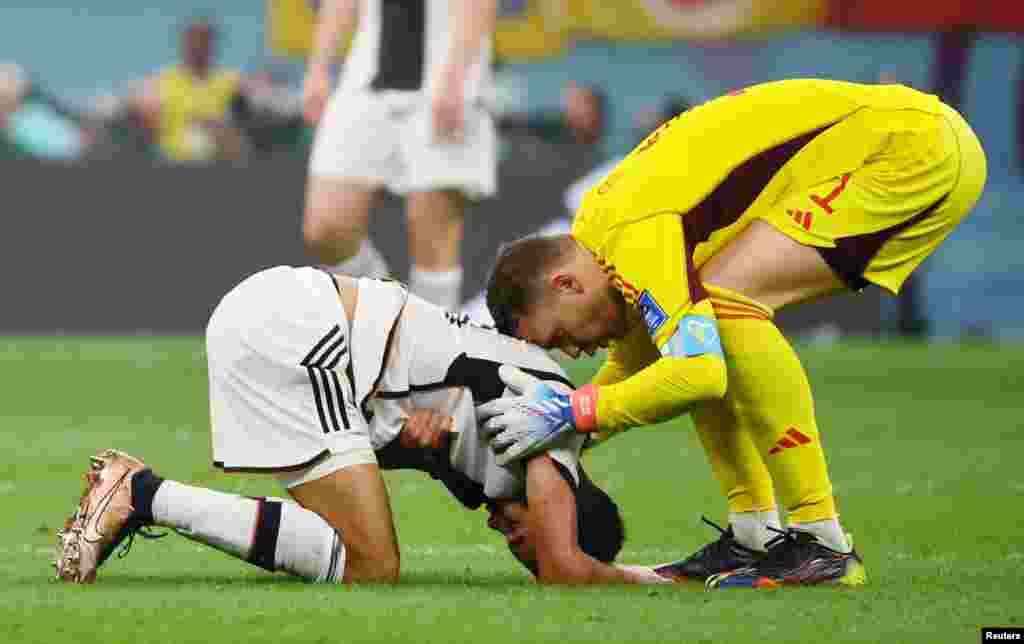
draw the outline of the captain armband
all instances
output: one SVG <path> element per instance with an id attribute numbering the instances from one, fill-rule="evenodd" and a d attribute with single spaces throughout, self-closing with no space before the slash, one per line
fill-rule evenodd
<path id="1" fill-rule="evenodd" d="M 674 332 L 660 349 L 662 356 L 679 358 L 694 357 L 707 354 L 713 354 L 724 357 L 716 320 L 708 316 L 694 314 L 684 316 L 679 322 Z"/>

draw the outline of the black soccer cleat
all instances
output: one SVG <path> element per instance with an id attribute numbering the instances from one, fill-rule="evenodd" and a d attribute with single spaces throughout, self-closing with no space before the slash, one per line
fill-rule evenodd
<path id="1" fill-rule="evenodd" d="M 773 588 L 796 585 L 823 585 L 860 586 L 867 582 L 866 571 L 861 558 L 855 549 L 848 553 L 839 552 L 824 545 L 811 533 L 793 529 L 777 530 L 779 534 L 767 543 L 768 551 L 757 563 L 748 567 L 722 573 L 709 578 L 705 583 L 708 590 L 726 588 Z"/>
<path id="2" fill-rule="evenodd" d="M 674 581 L 685 581 L 689 580 L 704 582 L 712 576 L 753 565 L 760 558 L 761 553 L 740 544 L 736 539 L 731 527 L 724 529 L 702 515 L 702 521 L 720 532 L 718 539 L 706 545 L 688 558 L 654 567 L 655 572 Z"/>

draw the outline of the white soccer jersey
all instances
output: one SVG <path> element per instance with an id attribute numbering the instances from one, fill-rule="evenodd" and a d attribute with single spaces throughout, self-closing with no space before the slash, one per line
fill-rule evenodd
<path id="1" fill-rule="evenodd" d="M 449 313 L 417 297 L 410 295 L 398 324 L 378 390 L 372 401 L 373 418 L 370 424 L 371 442 L 376 450 L 395 440 L 410 412 L 417 408 L 432 408 L 453 417 L 459 436 L 451 448 L 451 465 L 482 486 L 483 495 L 491 499 L 518 498 L 526 494 L 522 466 L 500 467 L 495 462 L 495 455 L 478 431 L 474 406 L 508 393 L 498 374 L 500 364 L 512 364 L 543 379 L 569 382 L 561 368 L 542 349 L 469 322 L 467 317 Z M 579 483 L 578 460 L 584 437 L 578 435 L 567 438 L 565 445 L 549 452 Z"/>
<path id="2" fill-rule="evenodd" d="M 497 467 L 492 450 L 477 432 L 475 406 L 507 393 L 497 371 L 502 363 L 514 364 L 543 379 L 567 381 L 561 369 L 542 349 L 473 324 L 410 294 L 400 283 L 360 278 L 355 315 L 347 324 L 336 284 L 328 273 L 317 269 L 280 266 L 255 273 L 231 290 L 217 306 L 206 329 L 214 465 L 229 471 L 273 471 L 287 478 L 289 486 L 327 474 L 310 465 L 331 454 L 331 464 L 374 462 L 374 451 L 392 443 L 412 409 L 429 408 L 454 417 L 459 437 L 450 450 L 450 465 L 481 487 L 472 493 L 494 499 L 521 497 L 525 493 L 522 471 Z M 568 438 L 564 447 L 549 452 L 579 481 L 578 460 L 583 436 Z M 281 472 L 301 472 L 298 478 Z"/>
<path id="3" fill-rule="evenodd" d="M 432 86 L 440 69 L 447 61 L 454 29 L 451 23 L 449 0 L 358 0 L 358 25 L 339 80 L 339 89 L 344 92 L 379 91 L 387 90 L 432 93 Z M 487 35 L 477 61 L 466 81 L 465 96 L 472 103 L 486 94 L 491 84 L 492 39 Z"/>

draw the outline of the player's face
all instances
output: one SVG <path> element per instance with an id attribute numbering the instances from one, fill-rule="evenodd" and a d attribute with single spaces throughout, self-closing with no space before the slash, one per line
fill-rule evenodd
<path id="1" fill-rule="evenodd" d="M 570 82 L 565 92 L 564 106 L 566 119 L 570 127 L 577 131 L 582 139 L 587 140 L 596 139 L 600 132 L 601 122 L 600 106 L 596 97 L 586 88 Z"/>
<path id="2" fill-rule="evenodd" d="M 566 290 L 553 293 L 520 321 L 519 334 L 521 338 L 549 349 L 559 349 L 571 357 L 576 358 L 583 354 L 594 355 L 599 349 L 607 347 L 610 341 L 624 337 L 627 330 L 627 306 L 621 295 L 611 285 L 587 289 L 578 292 Z"/>
<path id="3" fill-rule="evenodd" d="M 206 25 L 194 25 L 186 30 L 183 36 L 182 46 L 184 59 L 187 65 L 198 68 L 211 66 L 213 56 L 213 29 Z"/>
<path id="4" fill-rule="evenodd" d="M 490 528 L 502 534 L 514 556 L 529 569 L 536 570 L 536 552 L 535 545 L 530 537 L 527 520 L 527 507 L 524 503 L 516 501 L 501 501 L 489 505 L 490 515 L 487 523 Z"/>

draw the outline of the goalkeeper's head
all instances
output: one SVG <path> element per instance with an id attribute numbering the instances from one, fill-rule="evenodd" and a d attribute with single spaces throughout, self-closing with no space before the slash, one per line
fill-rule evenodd
<path id="1" fill-rule="evenodd" d="M 612 341 L 624 337 L 631 326 L 638 320 L 597 258 L 569 235 L 525 237 L 502 247 L 488 281 L 486 299 L 488 308 L 498 331 L 550 349 L 560 349 L 574 359 L 584 353 L 592 355 Z"/>
<path id="2" fill-rule="evenodd" d="M 607 493 L 591 481 L 583 469 L 579 466 L 579 484 L 572 483 L 576 507 L 577 542 L 581 551 L 605 564 L 613 562 L 622 548 L 625 538 L 624 525 L 617 505 Z M 538 571 L 536 546 L 528 519 L 528 509 L 525 499 L 488 502 L 490 512 L 489 527 L 503 534 L 513 555 L 536 576 Z M 561 465 L 557 464 L 564 477 L 568 474 Z"/>

